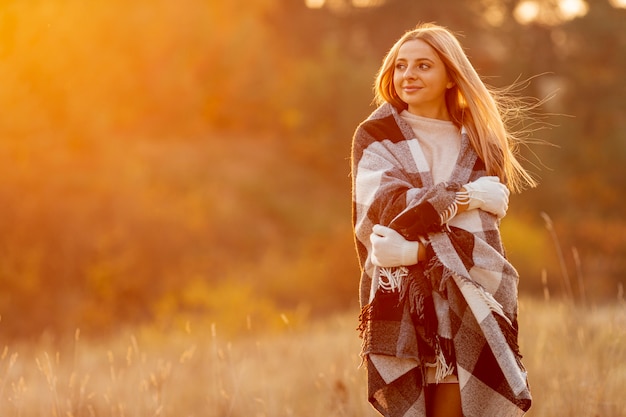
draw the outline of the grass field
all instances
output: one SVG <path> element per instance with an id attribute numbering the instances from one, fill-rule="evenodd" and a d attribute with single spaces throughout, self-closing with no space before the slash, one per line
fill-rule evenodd
<path id="1" fill-rule="evenodd" d="M 56 416 L 60 417 L 105 416 L 309 417 L 376 416 L 365 399 L 365 377 L 363 369 L 358 368 L 360 343 L 356 330 L 356 313 L 346 313 L 315 322 L 293 326 L 285 316 L 283 330 L 265 336 L 253 332 L 230 340 L 222 336 L 219 322 L 197 327 L 192 322 L 167 332 L 148 328 L 129 330 L 120 329 L 117 336 L 103 340 L 87 340 L 78 331 L 64 343 L 44 337 L 36 343 L 5 346 L 0 359 L 0 416 Z M 535 403 L 528 415 L 534 417 L 626 417 L 626 307 L 623 303 L 591 308 L 575 307 L 566 302 L 548 302 L 524 298 L 520 303 L 521 346 L 529 373 Z M 248 325 L 252 329 L 254 325 L 252 318 Z"/>

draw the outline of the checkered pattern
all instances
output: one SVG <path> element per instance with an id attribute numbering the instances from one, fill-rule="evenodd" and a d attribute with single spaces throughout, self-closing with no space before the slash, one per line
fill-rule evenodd
<path id="1" fill-rule="evenodd" d="M 445 328 L 439 323 L 438 334 L 450 339 L 453 347 L 461 392 L 464 417 L 496 417 L 521 416 L 530 407 L 531 397 L 517 345 L 517 273 L 504 256 L 497 217 L 480 210 L 466 211 L 453 218 L 447 226 L 441 224 L 440 215 L 453 203 L 459 186 L 485 175 L 484 165 L 473 150 L 465 133 L 462 137 L 461 150 L 450 180 L 446 183 L 434 184 L 426 159 L 412 130 L 391 105 L 385 103 L 357 128 L 354 138 L 352 158 L 353 188 L 353 217 L 356 245 L 362 271 L 360 286 L 361 305 L 367 313 L 362 316 L 363 354 L 367 365 L 369 400 L 382 415 L 393 417 L 425 417 L 424 380 L 423 364 L 434 354 L 424 342 L 424 331 L 398 293 L 384 292 L 379 285 L 379 270 L 371 263 L 369 238 L 374 224 L 390 225 L 412 241 L 427 236 L 431 258 L 428 263 L 409 268 L 409 277 L 420 278 L 431 283 L 438 299 L 445 300 L 450 309 L 450 319 Z"/>

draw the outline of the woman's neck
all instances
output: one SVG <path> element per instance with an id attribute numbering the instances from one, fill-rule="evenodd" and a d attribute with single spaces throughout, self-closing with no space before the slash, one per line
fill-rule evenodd
<path id="1" fill-rule="evenodd" d="M 427 118 L 436 119 L 447 121 L 451 121 L 449 113 L 446 107 L 430 107 L 426 108 L 422 107 L 417 107 L 409 106 L 407 109 L 408 112 L 414 115 Z"/>

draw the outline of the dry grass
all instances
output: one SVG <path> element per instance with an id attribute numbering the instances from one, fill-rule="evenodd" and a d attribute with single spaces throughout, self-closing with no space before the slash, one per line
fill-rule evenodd
<path id="1" fill-rule="evenodd" d="M 594 307 L 587 309 L 573 306 L 566 302 L 547 302 L 524 299 L 520 304 L 521 346 L 529 376 L 534 399 L 534 406 L 528 415 L 535 417 L 571 416 L 608 417 L 626 416 L 626 399 L 623 392 L 626 387 L 626 306 L 623 302 L 610 306 Z"/>
<path id="2" fill-rule="evenodd" d="M 197 329 L 190 325 L 164 333 L 151 329 L 121 330 L 118 337 L 99 342 L 83 340 L 79 332 L 64 346 L 43 341 L 36 344 L 7 346 L 0 358 L 0 416 L 142 416 L 275 417 L 290 416 L 305 417 L 376 416 L 366 401 L 364 370 L 358 369 L 360 341 L 355 330 L 356 314 L 345 314 L 295 328 L 285 319 L 284 331 L 270 335 L 249 335 L 230 341 L 220 334 L 219 324 Z M 617 417 L 626 415 L 626 401 L 622 395 L 626 383 L 626 307 L 622 304 L 585 309 L 564 303 L 523 299 L 520 304 L 521 344 L 530 376 L 535 402 L 529 416 Z"/>

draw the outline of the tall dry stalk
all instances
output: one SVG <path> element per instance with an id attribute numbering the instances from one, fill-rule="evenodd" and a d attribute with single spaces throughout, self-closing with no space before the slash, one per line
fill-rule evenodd
<path id="1" fill-rule="evenodd" d="M 548 302 L 550 299 L 550 293 L 548 285 L 548 276 L 547 271 L 544 267 L 541 272 L 541 279 L 543 290 L 544 301 Z"/>
<path id="2" fill-rule="evenodd" d="M 573 302 L 575 300 L 570 278 L 561 246 L 555 229 L 552 220 L 547 213 L 541 212 L 540 214 L 543 219 L 545 223 L 546 228 L 550 234 L 554 244 L 559 262 L 561 271 L 564 290 L 566 296 L 569 301 Z"/>
<path id="3" fill-rule="evenodd" d="M 582 271 L 582 267 L 579 253 L 576 247 L 572 247 L 572 253 L 575 265 L 578 285 L 581 303 L 583 307 L 588 307 L 587 301 L 586 290 Z"/>

